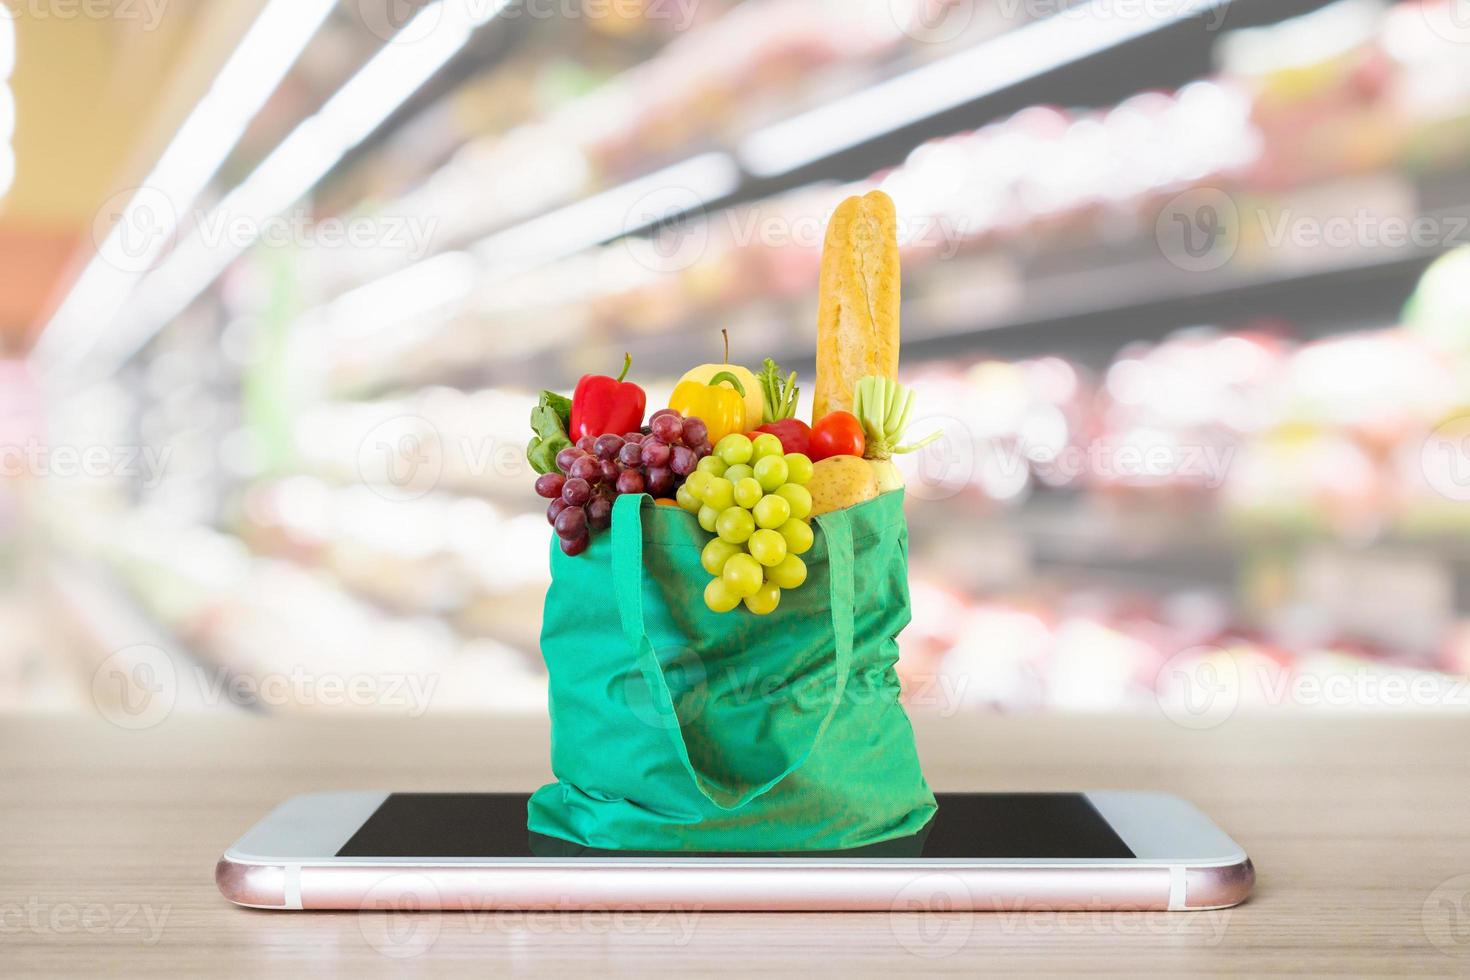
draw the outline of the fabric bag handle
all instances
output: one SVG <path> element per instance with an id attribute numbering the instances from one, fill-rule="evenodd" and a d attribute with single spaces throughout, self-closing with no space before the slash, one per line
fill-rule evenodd
<path id="1" fill-rule="evenodd" d="M 646 629 L 643 604 L 645 569 L 643 557 L 642 507 L 653 499 L 645 495 L 623 495 L 616 498 L 612 518 L 613 574 L 615 595 L 626 642 L 636 651 L 637 661 L 656 712 L 672 740 L 676 754 L 700 793 L 713 805 L 724 811 L 737 810 L 762 796 L 806 763 L 839 709 L 851 673 L 854 641 L 855 591 L 853 577 L 854 544 L 849 516 L 840 510 L 815 519 L 824 532 L 828 548 L 829 584 L 837 679 L 830 705 L 806 748 L 784 770 L 759 785 L 739 792 L 716 783 L 701 773 L 691 759 L 671 692 Z M 727 615 L 746 614 L 738 610 Z M 691 601 L 703 601 L 694 595 Z"/>

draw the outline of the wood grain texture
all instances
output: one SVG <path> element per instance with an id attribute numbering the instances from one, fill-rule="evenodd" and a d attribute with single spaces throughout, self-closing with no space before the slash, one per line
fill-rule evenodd
<path id="1" fill-rule="evenodd" d="M 540 718 L 252 718 L 178 714 L 150 731 L 131 732 L 76 718 L 0 718 L 0 974 L 11 976 L 107 973 L 142 976 L 447 974 L 483 977 L 505 971 L 557 974 L 738 974 L 1083 973 L 1091 975 L 1470 974 L 1470 725 L 1456 717 L 1236 718 L 1209 732 L 1187 731 L 1157 718 L 1077 717 L 916 717 L 922 754 L 936 790 L 1132 788 L 1175 790 L 1209 812 L 1253 854 L 1259 875 L 1255 899 L 1235 910 L 1181 914 L 842 914 L 505 913 L 425 915 L 257 912 L 233 908 L 214 891 L 212 867 L 220 851 L 283 796 L 318 789 L 525 790 L 546 778 L 547 728 Z"/>

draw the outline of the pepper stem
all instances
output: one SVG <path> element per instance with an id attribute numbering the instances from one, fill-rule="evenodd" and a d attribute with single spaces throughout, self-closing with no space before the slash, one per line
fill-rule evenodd
<path id="1" fill-rule="evenodd" d="M 722 382 L 729 382 L 734 389 L 743 397 L 746 393 L 743 384 L 737 376 L 728 371 L 721 371 L 711 377 L 708 383 L 711 387 L 717 386 Z"/>
<path id="2" fill-rule="evenodd" d="M 723 363 L 729 364 L 729 342 L 728 329 L 723 327 L 721 331 L 724 343 L 724 356 Z"/>
<path id="3" fill-rule="evenodd" d="M 621 373 L 617 376 L 616 381 L 620 383 L 623 382 L 631 366 L 631 353 L 625 353 L 625 359 Z"/>

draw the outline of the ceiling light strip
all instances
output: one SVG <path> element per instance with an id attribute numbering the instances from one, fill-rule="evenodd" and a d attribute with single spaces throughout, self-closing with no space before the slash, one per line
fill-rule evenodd
<path id="1" fill-rule="evenodd" d="M 85 373 L 111 373 L 141 348 L 162 326 L 182 313 L 259 236 L 266 223 L 306 195 L 349 152 L 373 132 L 467 44 L 476 29 L 502 12 L 510 0 L 442 0 L 421 10 L 399 33 L 413 41 L 387 44 L 314 115 L 300 124 L 239 186 L 234 189 L 140 285 L 135 301 L 120 323 L 93 351 L 98 362 Z M 216 240 L 205 231 L 228 226 L 249 231 Z"/>
<path id="2" fill-rule="evenodd" d="M 1175 0 L 1171 3 L 1130 5 L 1126 11 L 1114 0 L 1096 0 L 1086 5 L 1061 11 L 943 59 L 750 134 L 739 146 L 738 155 L 743 166 L 756 177 L 769 178 L 787 174 L 934 116 L 1179 23 L 1201 17 L 1228 6 L 1233 0 Z"/>
<path id="3" fill-rule="evenodd" d="M 109 233 L 41 335 L 33 355 L 44 368 L 88 346 L 125 301 L 134 286 L 173 237 L 185 212 L 205 189 L 239 141 L 252 119 L 279 85 L 336 4 L 334 0 L 271 0 L 224 64 L 207 93 L 192 110 L 155 165 L 113 220 Z"/>

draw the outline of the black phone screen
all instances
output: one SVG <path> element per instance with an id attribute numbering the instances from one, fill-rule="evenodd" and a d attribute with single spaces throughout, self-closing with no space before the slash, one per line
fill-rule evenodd
<path id="1" fill-rule="evenodd" d="M 391 794 L 337 853 L 337 857 L 515 858 L 700 857 L 850 857 L 868 860 L 886 858 L 1030 859 L 1129 858 L 1136 857 L 1083 793 L 938 794 L 938 813 L 922 831 L 912 836 L 852 850 L 718 853 L 702 852 L 644 852 L 597 850 L 526 831 L 526 794 L 401 794 Z"/>

